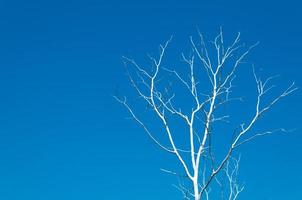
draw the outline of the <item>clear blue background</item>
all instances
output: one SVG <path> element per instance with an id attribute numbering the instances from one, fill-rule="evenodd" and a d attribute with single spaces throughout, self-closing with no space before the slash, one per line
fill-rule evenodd
<path id="1" fill-rule="evenodd" d="M 301 52 L 302 47 L 301 4 L 299 0 L 277 1 L 267 1 L 257 0 L 249 1 L 235 0 L 225 1 L 211 0 L 163 1 L 159 0 L 145 1 L 132 0 L 128 1 L 117 0 L 105 1 L 90 0 L 82 1 L 53 0 L 49 1 L 26 1 L 0 0 L 0 199 L 7 200 L 75 200 L 86 199 L 93 200 L 144 199 L 181 199 L 181 194 L 170 185 L 177 182 L 175 178 L 160 172 L 159 168 L 164 167 L 175 160 L 154 146 L 139 127 L 134 122 L 125 119 L 128 115 L 124 108 L 113 100 L 112 95 L 121 88 L 121 94 L 128 94 L 125 72 L 121 59 L 123 55 L 141 56 L 149 52 L 156 53 L 158 45 L 174 34 L 173 48 L 181 48 L 187 41 L 188 36 L 196 33 L 196 26 L 209 37 L 215 36 L 221 24 L 228 35 L 241 31 L 246 43 L 261 42 L 251 59 L 267 73 L 282 75 L 278 85 L 286 85 L 292 80 L 302 87 L 301 70 L 302 65 Z M 241 178 L 247 187 L 241 198 L 247 200 L 267 200 L 302 199 L 301 121 L 302 101 L 301 90 L 297 93 L 276 106 L 268 118 L 278 126 L 283 123 L 285 128 L 297 128 L 296 132 L 288 135 L 282 134 L 260 139 L 244 147 L 241 169 Z"/>

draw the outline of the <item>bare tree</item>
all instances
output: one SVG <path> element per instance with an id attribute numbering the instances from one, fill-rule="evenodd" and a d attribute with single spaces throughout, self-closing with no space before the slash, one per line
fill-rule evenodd
<path id="1" fill-rule="evenodd" d="M 216 133 L 214 127 L 217 122 L 229 123 L 231 116 L 218 109 L 233 101 L 242 100 L 233 96 L 234 81 L 240 67 L 249 53 L 258 43 L 246 47 L 240 40 L 240 33 L 231 41 L 225 44 L 222 29 L 212 42 L 205 42 L 202 34 L 198 33 L 199 43 L 190 37 L 191 52 L 189 56 L 181 55 L 183 61 L 188 67 L 188 75 L 181 73 L 170 67 L 166 67 L 163 60 L 167 49 L 171 41 L 172 37 L 164 44 L 160 46 L 159 58 L 149 57 L 152 63 L 150 67 L 144 67 L 132 59 L 124 57 L 125 62 L 134 68 L 128 72 L 130 82 L 140 99 L 147 104 L 148 110 L 156 115 L 163 127 L 161 133 L 167 137 L 167 142 L 163 142 L 150 128 L 151 124 L 148 125 L 137 115 L 138 111 L 130 105 L 126 98 L 114 97 L 125 106 L 133 118 L 145 131 L 151 139 L 156 144 L 163 150 L 175 155 L 183 169 L 184 175 L 168 170 L 162 169 L 163 171 L 183 177 L 190 185 L 180 183 L 174 186 L 184 194 L 184 199 L 209 199 L 214 189 L 221 188 L 221 199 L 235 200 L 244 187 L 239 184 L 237 180 L 239 160 L 233 157 L 234 150 L 257 137 L 285 130 L 281 128 L 268 131 L 262 131 L 258 132 L 253 129 L 260 117 L 269 110 L 280 100 L 293 92 L 297 89 L 293 83 L 277 95 L 270 93 L 274 87 L 271 83 L 275 77 L 270 77 L 262 81 L 256 74 L 253 66 L 252 70 L 256 85 L 254 109 L 247 121 L 240 123 L 231 130 L 224 129 L 223 132 Z M 177 97 L 180 96 L 167 81 L 167 77 L 172 79 L 172 77 L 180 83 L 188 96 L 193 101 L 187 101 L 185 109 L 177 105 Z M 178 133 L 174 127 L 173 118 L 178 118 L 184 122 L 186 132 Z M 213 147 L 214 140 L 223 140 L 225 144 L 220 147 L 220 157 Z M 188 140 L 188 146 L 176 142 L 175 137 L 182 137 Z M 224 139 L 230 137 L 230 140 Z"/>

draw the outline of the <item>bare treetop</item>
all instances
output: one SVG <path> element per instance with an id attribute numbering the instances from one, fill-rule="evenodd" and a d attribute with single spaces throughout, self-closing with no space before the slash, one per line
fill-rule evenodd
<path id="1" fill-rule="evenodd" d="M 159 56 L 156 58 L 149 56 L 153 66 L 145 67 L 140 65 L 133 59 L 124 57 L 125 62 L 134 68 L 135 73 L 128 72 L 130 83 L 140 98 L 151 108 L 150 111 L 154 113 L 160 121 L 162 128 L 161 134 L 165 135 L 169 142 L 164 144 L 149 128 L 152 124 L 148 124 L 142 121 L 138 115 L 140 111 L 134 106 L 129 104 L 126 98 L 115 97 L 117 101 L 124 105 L 134 119 L 145 131 L 152 141 L 162 149 L 175 155 L 183 169 L 186 177 L 191 186 L 185 186 L 180 184 L 175 187 L 183 193 L 185 199 L 193 199 L 197 200 L 206 199 L 210 199 L 212 189 L 215 188 L 214 184 L 221 186 L 224 184 L 218 178 L 219 173 L 225 177 L 228 183 L 228 195 L 222 195 L 222 198 L 237 199 L 239 194 L 244 188 L 237 183 L 237 178 L 239 163 L 239 159 L 235 159 L 232 155 L 235 149 L 259 136 L 270 134 L 279 131 L 287 131 L 282 128 L 260 132 L 252 132 L 252 127 L 254 127 L 260 116 L 272 108 L 280 100 L 294 92 L 297 88 L 294 83 L 290 85 L 276 96 L 270 96 L 270 91 L 275 87 L 271 84 L 272 76 L 262 81 L 253 68 L 253 73 L 257 89 L 252 117 L 247 121 L 238 125 L 238 129 L 224 134 L 233 135 L 232 141 L 226 141 L 228 148 L 221 150 L 225 152 L 222 158 L 219 161 L 212 150 L 213 128 L 214 122 L 225 122 L 230 120 L 230 115 L 227 113 L 223 113 L 217 111 L 219 107 L 239 98 L 233 98 L 231 94 L 234 86 L 233 82 L 236 77 L 237 72 L 249 53 L 259 44 L 257 43 L 247 47 L 241 42 L 239 32 L 229 44 L 225 44 L 222 28 L 219 33 L 212 42 L 207 43 L 201 33 L 198 34 L 199 38 L 198 43 L 190 36 L 190 42 L 193 54 L 187 56 L 183 53 L 181 57 L 188 67 L 189 75 L 179 73 L 176 69 L 172 69 L 162 65 L 168 46 L 172 41 L 172 37 L 160 47 Z M 186 109 L 176 106 L 175 99 L 179 95 L 170 88 L 164 87 L 160 87 L 159 76 L 163 73 L 167 73 L 172 75 L 177 79 L 193 100 L 193 104 L 187 105 L 190 109 L 190 112 L 185 112 Z M 185 148 L 176 142 L 175 135 L 177 134 L 173 128 L 174 124 L 170 122 L 169 117 L 173 117 L 181 119 L 186 125 L 186 133 L 182 133 L 182 137 L 187 138 L 189 142 L 189 149 Z M 200 68 L 204 72 L 206 79 L 201 79 L 197 72 Z M 265 97 L 271 99 L 264 104 L 262 100 Z M 163 169 L 163 171 L 174 174 L 178 173 Z M 211 90 L 204 90 L 206 83 Z M 221 135 L 217 138 L 223 140 L 225 136 Z"/>

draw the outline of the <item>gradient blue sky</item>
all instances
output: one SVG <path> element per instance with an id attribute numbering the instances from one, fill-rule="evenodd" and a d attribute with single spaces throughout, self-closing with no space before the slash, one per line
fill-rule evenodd
<path id="1" fill-rule="evenodd" d="M 180 193 L 171 186 L 176 179 L 160 172 L 159 168 L 164 167 L 174 160 L 154 146 L 138 126 L 133 122 L 124 118 L 128 116 L 124 108 L 114 101 L 112 97 L 117 88 L 121 88 L 123 93 L 127 94 L 125 71 L 121 59 L 123 55 L 141 56 L 149 52 L 156 52 L 159 44 L 174 34 L 173 48 L 181 48 L 187 41 L 188 36 L 196 33 L 196 26 L 209 37 L 217 33 L 220 24 L 228 35 L 242 31 L 243 41 L 250 43 L 261 41 L 251 57 L 252 61 L 263 68 L 266 73 L 281 74 L 280 81 L 281 86 L 295 80 L 298 86 L 302 86 L 302 66 L 301 51 L 302 47 L 301 4 L 299 0 L 277 1 L 208 0 L 166 1 L 159 0 L 145 1 L 132 0 L 126 1 L 119 0 L 103 1 L 92 0 L 80 1 L 57 0 L 47 1 L 26 1 L 0 0 L 0 199 L 7 200 L 83 200 L 114 200 L 127 199 L 132 200 L 181 199 Z M 283 125 L 287 128 L 298 128 L 295 133 L 288 135 L 282 134 L 264 138 L 244 147 L 241 170 L 241 178 L 247 187 L 241 199 L 250 200 L 267 200 L 302 199 L 302 173 L 301 147 L 302 137 L 301 131 L 302 95 L 299 91 L 276 107 L 268 117 L 268 125 Z"/>

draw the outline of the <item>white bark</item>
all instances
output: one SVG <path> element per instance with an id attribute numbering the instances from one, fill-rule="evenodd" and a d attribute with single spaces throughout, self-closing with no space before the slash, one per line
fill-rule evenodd
<path id="1" fill-rule="evenodd" d="M 240 129 L 235 133 L 235 137 L 231 142 L 222 160 L 216 160 L 211 150 L 211 145 L 209 141 L 211 137 L 211 128 L 214 122 L 228 120 L 230 115 L 224 115 L 217 118 L 215 114 L 216 108 L 233 100 L 230 96 L 233 86 L 233 82 L 238 68 L 249 53 L 258 43 L 249 47 L 244 50 L 244 46 L 240 42 L 240 32 L 229 46 L 225 46 L 222 30 L 218 35 L 213 41 L 213 45 L 216 55 L 210 55 L 202 35 L 199 33 L 200 41 L 198 45 L 191 36 L 190 40 L 194 54 L 189 57 L 182 54 L 182 58 L 189 67 L 190 75 L 189 82 L 175 70 L 165 68 L 162 64 L 167 48 L 170 43 L 172 38 L 163 45 L 160 46 L 160 51 L 158 59 L 150 57 L 153 64 L 153 72 L 137 64 L 133 59 L 125 58 L 125 61 L 133 65 L 139 80 L 139 84 L 129 72 L 129 79 L 138 96 L 143 99 L 157 116 L 164 127 L 163 132 L 167 136 L 169 143 L 164 145 L 150 132 L 145 123 L 140 120 L 135 113 L 134 108 L 129 105 L 125 98 L 114 97 L 127 108 L 129 112 L 136 122 L 142 126 L 149 136 L 159 147 L 168 152 L 174 154 L 179 161 L 183 169 L 186 176 L 192 185 L 192 190 L 181 185 L 176 187 L 185 195 L 184 198 L 189 199 L 193 198 L 196 200 L 209 199 L 211 189 L 210 187 L 213 182 L 221 185 L 217 178 L 217 174 L 223 171 L 229 183 L 229 200 L 235 200 L 243 189 L 238 184 L 234 175 L 238 175 L 238 170 L 239 162 L 231 157 L 234 150 L 243 144 L 252 140 L 256 137 L 272 133 L 278 131 L 286 131 L 283 129 L 278 129 L 271 131 L 265 131 L 261 133 L 251 133 L 247 135 L 255 124 L 261 115 L 266 112 L 276 103 L 284 97 L 289 95 L 297 89 L 293 83 L 276 97 L 272 99 L 264 106 L 261 99 L 273 88 L 269 85 L 273 76 L 263 81 L 254 73 L 257 90 L 254 116 L 247 122 L 239 125 Z M 194 106 L 189 114 L 184 112 L 176 107 L 173 103 L 176 93 L 166 97 L 157 89 L 159 75 L 162 72 L 173 74 L 186 89 L 194 100 Z M 172 125 L 167 121 L 166 112 L 182 119 L 187 126 L 190 145 L 190 150 L 180 148 L 175 142 L 174 135 L 171 130 Z M 207 75 L 208 80 L 202 80 L 203 82 L 207 81 L 211 87 L 211 91 L 206 94 L 202 93 L 197 81 L 198 77 L 195 73 L 196 67 L 202 67 Z M 204 124 L 203 130 L 196 130 L 196 125 L 198 117 L 201 112 L 205 116 L 202 120 Z M 201 168 L 202 157 L 211 160 L 211 167 L 206 168 L 206 164 Z M 184 157 L 188 153 L 190 157 L 190 163 Z M 230 162 L 235 162 L 232 169 L 230 167 Z M 196 61 L 200 61 L 201 66 L 196 65 Z M 172 173 L 169 170 L 164 171 Z"/>

